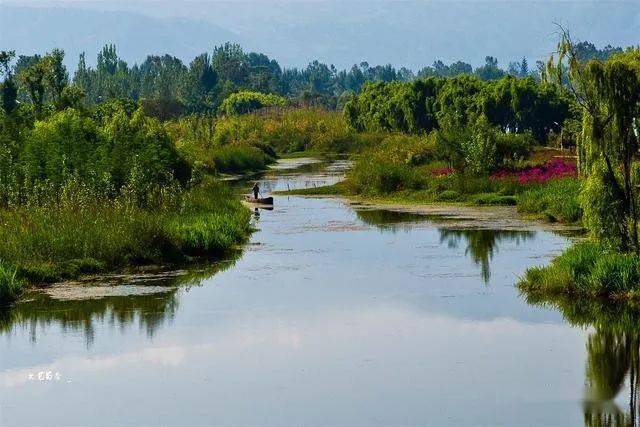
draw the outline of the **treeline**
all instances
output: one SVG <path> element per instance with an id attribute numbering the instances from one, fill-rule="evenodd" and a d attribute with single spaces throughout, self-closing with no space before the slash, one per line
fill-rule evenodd
<path id="1" fill-rule="evenodd" d="M 577 118 L 572 108 L 572 101 L 567 92 L 560 89 L 555 85 L 537 82 L 532 78 L 517 78 L 508 76 L 501 79 L 487 82 L 469 74 L 450 78 L 432 77 L 411 82 L 374 83 L 365 85 L 363 91 L 345 104 L 344 112 L 347 122 L 353 127 L 361 131 L 389 131 L 428 136 L 437 151 L 439 159 L 458 169 L 469 169 L 477 173 L 488 172 L 508 160 L 514 160 L 514 156 L 520 156 L 535 145 L 546 145 L 552 133 L 558 137 L 566 122 Z"/>
<path id="2" fill-rule="evenodd" d="M 464 129 L 483 119 L 503 132 L 530 133 L 542 144 L 550 132 L 558 132 L 565 121 L 571 117 L 571 97 L 554 85 L 536 82 L 533 78 L 515 78 L 507 75 L 499 80 L 483 81 L 474 76 L 464 75 L 451 78 L 430 77 L 407 83 L 401 82 L 366 84 L 361 93 L 347 102 L 344 109 L 348 121 L 355 129 L 371 131 L 386 130 L 417 134 L 439 130 L 448 131 Z"/>
<path id="3" fill-rule="evenodd" d="M 302 104 L 332 108 L 341 107 L 351 95 L 359 93 L 366 82 L 407 82 L 426 77 L 453 77 L 463 74 L 475 75 L 478 79 L 487 81 L 500 79 L 507 76 L 539 78 L 544 66 L 539 60 L 534 67 L 529 67 L 526 58 L 509 64 L 507 69 L 500 68 L 496 58 L 487 55 L 485 64 L 474 69 L 470 64 L 459 61 L 449 64 L 437 61 L 415 73 L 407 68 L 396 68 L 391 65 L 372 66 L 365 62 L 355 65 L 350 70 L 338 70 L 334 67 L 314 60 L 305 68 L 284 68 L 274 59 L 260 53 L 246 52 L 237 44 L 226 43 L 196 57 L 188 65 L 171 55 L 149 56 L 141 63 L 131 65 L 119 57 L 115 45 L 107 45 L 98 53 L 95 67 L 88 67 L 85 54 L 80 55 L 78 66 L 72 76 L 63 66 L 64 51 L 56 49 L 45 55 L 19 55 L 6 73 L 16 77 L 18 99 L 33 104 L 38 111 L 46 100 L 67 104 L 75 102 L 84 94 L 84 101 L 89 104 L 96 104 L 112 98 L 126 98 L 143 102 L 147 111 L 161 118 L 166 118 L 189 112 L 214 111 L 232 92 L 249 91 L 281 95 Z M 589 43 L 582 43 L 577 46 L 582 57 L 607 57 L 621 49 L 608 46 L 601 50 Z M 64 95 L 61 90 L 67 83 L 72 83 Z"/>

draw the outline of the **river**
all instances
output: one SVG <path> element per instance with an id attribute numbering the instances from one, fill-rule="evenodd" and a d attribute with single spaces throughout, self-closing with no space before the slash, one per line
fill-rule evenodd
<path id="1" fill-rule="evenodd" d="M 602 356 L 592 349 L 594 340 L 622 340 L 619 334 L 602 338 L 595 326 L 570 324 L 556 307 L 529 305 L 513 285 L 528 266 L 544 264 L 570 244 L 570 238 L 536 223 L 502 229 L 487 222 L 460 221 L 429 215 L 361 207 L 340 199 L 276 196 L 274 210 L 258 210 L 253 220 L 257 229 L 244 249 L 231 259 L 182 271 L 160 274 L 152 271 L 137 277 L 109 277 L 96 283 L 62 285 L 29 294 L 15 309 L 0 316 L 0 426 L 66 425 L 195 426 L 581 426 L 604 412 L 627 420 L 629 409 L 628 367 L 619 367 L 631 358 L 629 349 Z M 313 163 L 302 160 L 283 162 L 261 179 L 263 191 L 331 184 L 339 180 L 346 163 Z M 593 365 L 617 366 L 599 375 L 614 384 L 608 395 L 593 393 Z"/>

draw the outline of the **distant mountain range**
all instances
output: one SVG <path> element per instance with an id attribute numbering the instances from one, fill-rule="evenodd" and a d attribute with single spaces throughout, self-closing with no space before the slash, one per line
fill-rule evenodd
<path id="1" fill-rule="evenodd" d="M 0 49 L 14 49 L 19 53 L 31 54 L 62 46 L 67 53 L 68 65 L 75 67 L 79 53 L 86 50 L 89 62 L 93 63 L 100 47 L 106 43 L 115 43 L 121 57 L 130 62 L 140 62 L 149 54 L 169 53 L 186 61 L 226 41 L 238 42 L 247 50 L 259 51 L 277 59 L 284 67 L 303 66 L 315 59 L 343 68 L 364 61 L 374 64 L 390 63 L 396 66 L 406 66 L 415 70 L 438 59 L 448 62 L 462 60 L 479 66 L 487 55 L 497 56 L 502 66 L 526 56 L 531 64 L 548 56 L 557 41 L 557 23 L 572 31 L 576 39 L 591 41 L 598 46 L 609 44 L 623 46 L 640 44 L 640 9 L 638 1 L 562 1 L 546 0 L 490 1 L 478 0 L 456 1 L 267 1 L 61 1 L 20 1 L 4 0 L 0 8 Z"/>

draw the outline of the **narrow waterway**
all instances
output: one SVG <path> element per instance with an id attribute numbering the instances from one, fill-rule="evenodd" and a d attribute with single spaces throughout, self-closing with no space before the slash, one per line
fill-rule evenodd
<path id="1" fill-rule="evenodd" d="M 32 293 L 12 311 L 0 315 L 0 426 L 66 425 L 195 426 L 579 426 L 604 413 L 626 420 L 629 407 L 627 376 L 633 344 L 613 354 L 593 350 L 595 340 L 622 340 L 619 329 L 602 338 L 592 325 L 572 326 L 556 308 L 529 305 L 513 285 L 528 266 L 546 263 L 570 243 L 569 238 L 532 223 L 506 229 L 492 227 L 490 222 L 444 220 L 432 216 L 353 206 L 341 199 L 276 196 L 274 210 L 257 210 L 254 219 L 257 231 L 241 253 L 229 260 L 184 271 L 135 277 L 111 277 L 94 284 L 56 286 L 46 292 Z M 328 184 L 338 180 L 346 163 L 312 163 L 302 160 L 282 163 L 260 180 L 265 191 Z M 594 392 L 593 364 L 617 367 L 598 373 L 612 384 L 607 396 Z"/>

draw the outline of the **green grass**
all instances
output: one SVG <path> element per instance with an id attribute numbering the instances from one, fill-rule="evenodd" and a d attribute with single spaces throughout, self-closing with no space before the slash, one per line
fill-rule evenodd
<path id="1" fill-rule="evenodd" d="M 476 205 L 488 205 L 492 206 L 503 205 L 516 205 L 517 201 L 516 196 L 506 195 L 501 195 L 497 193 L 481 193 L 473 196 L 471 198 L 472 203 Z"/>
<path id="2" fill-rule="evenodd" d="M 178 263 L 187 261 L 194 256 L 214 256 L 222 253 L 245 240 L 250 232 L 250 212 L 221 184 L 208 181 L 193 189 L 174 192 L 166 190 L 153 207 L 142 208 L 121 196 L 114 200 L 97 198 L 84 195 L 63 195 L 59 200 L 39 206 L 28 206 L 0 211 L 0 260 L 15 267 L 18 277 L 33 282 L 50 282 L 85 274 L 119 269 L 132 265 Z M 0 282 L 7 288 L 9 273 L 1 273 Z"/>
<path id="3" fill-rule="evenodd" d="M 17 269 L 4 263 L 0 262 L 0 306 L 8 305 L 17 299 L 23 291 L 25 285 L 25 281 L 22 278 L 18 277 Z"/>
<path id="4" fill-rule="evenodd" d="M 448 165 L 439 159 L 437 147 L 430 138 L 417 136 L 386 134 L 378 144 L 368 147 L 355 160 L 354 168 L 348 173 L 344 188 L 354 194 L 362 197 L 415 203 L 456 202 L 478 205 L 516 205 L 519 212 L 550 221 L 572 223 L 582 220 L 582 211 L 579 201 L 581 182 L 578 178 L 565 178 L 548 181 L 544 183 L 521 183 L 516 179 L 493 179 L 487 174 L 474 174 L 468 170 L 460 170 L 447 174 Z"/>
<path id="5" fill-rule="evenodd" d="M 275 194 L 286 195 L 311 195 L 315 196 L 326 195 L 342 195 L 347 193 L 348 191 L 345 187 L 345 183 L 342 182 L 331 185 L 298 189 L 279 191 L 275 192 Z"/>
<path id="6" fill-rule="evenodd" d="M 243 144 L 231 144 L 217 147 L 211 151 L 211 159 L 217 172 L 226 173 L 240 173 L 250 171 L 256 171 L 265 169 L 267 165 L 273 161 L 273 158 L 267 155 L 257 147 Z"/>
<path id="7" fill-rule="evenodd" d="M 575 222 L 580 220 L 582 216 L 582 210 L 580 206 L 578 198 L 581 188 L 580 180 L 576 178 L 564 178 L 566 179 L 552 180 L 544 184 L 540 184 L 517 195 L 517 201 L 518 211 L 522 213 L 539 215 L 551 221 L 570 222 Z"/>
<path id="8" fill-rule="evenodd" d="M 528 269 L 518 285 L 523 291 L 534 294 L 538 293 L 551 295 L 558 294 L 574 294 L 595 297 L 607 297 L 622 298 L 639 296 L 640 286 L 640 257 L 634 254 L 625 254 L 607 250 L 598 243 L 590 242 L 579 243 L 568 249 L 555 259 L 547 267 L 536 267 Z"/>

